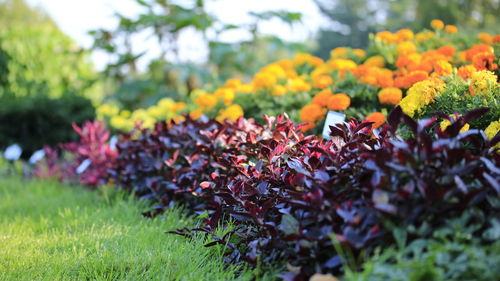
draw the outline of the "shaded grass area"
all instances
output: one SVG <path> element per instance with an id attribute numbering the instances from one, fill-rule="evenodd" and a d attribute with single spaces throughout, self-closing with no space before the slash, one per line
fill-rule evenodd
<path id="1" fill-rule="evenodd" d="M 194 220 L 185 216 L 178 210 L 172 209 L 156 219 L 145 219 L 140 214 L 146 207 L 144 202 L 140 202 L 112 190 L 88 191 L 78 187 L 70 187 L 50 182 L 23 181 L 14 178 L 0 179 L 0 280 L 250 280 L 255 278 L 270 280 L 272 273 L 265 276 L 256 276 L 257 271 L 245 268 L 241 265 L 227 267 L 222 260 L 223 250 L 215 247 L 205 248 L 206 239 L 202 236 L 189 240 L 178 236 L 165 234 L 164 231 L 194 225 Z"/>

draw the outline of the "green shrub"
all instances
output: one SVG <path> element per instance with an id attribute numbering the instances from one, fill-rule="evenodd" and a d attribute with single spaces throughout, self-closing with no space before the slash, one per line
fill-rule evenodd
<path id="1" fill-rule="evenodd" d="M 27 158 L 35 151 L 41 148 L 45 145 L 55 145 L 77 139 L 77 135 L 73 130 L 71 124 L 74 122 L 80 125 L 86 120 L 93 120 L 95 117 L 95 111 L 91 101 L 84 97 L 73 95 L 65 95 L 58 99 L 51 99 L 46 96 L 39 95 L 31 97 L 0 97 L 0 150 L 16 142 L 23 148 L 23 158 Z"/>

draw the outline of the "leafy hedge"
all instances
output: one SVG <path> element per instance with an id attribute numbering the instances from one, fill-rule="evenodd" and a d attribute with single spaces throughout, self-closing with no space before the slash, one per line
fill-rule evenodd
<path id="1" fill-rule="evenodd" d="M 26 158 L 30 157 L 32 153 L 46 145 L 54 146 L 60 143 L 77 140 L 78 136 L 73 130 L 71 124 L 74 123 L 81 124 L 87 120 L 91 120 L 95 118 L 95 111 L 91 101 L 84 97 L 72 95 L 66 95 L 58 99 L 52 99 L 43 95 L 30 97 L 0 97 L 0 150 L 15 143 L 19 144 L 23 150 L 23 157 Z"/>

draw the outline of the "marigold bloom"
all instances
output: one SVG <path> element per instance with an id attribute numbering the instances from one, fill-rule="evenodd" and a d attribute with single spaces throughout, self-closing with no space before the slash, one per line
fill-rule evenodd
<path id="1" fill-rule="evenodd" d="M 485 70 L 481 70 L 473 73 L 471 79 L 469 90 L 472 95 L 485 94 L 497 87 L 497 77 L 493 72 Z"/>
<path id="2" fill-rule="evenodd" d="M 281 97 L 287 94 L 287 88 L 285 86 L 281 85 L 275 85 L 272 92 L 272 95 L 277 97 Z"/>
<path id="3" fill-rule="evenodd" d="M 380 31 L 382 32 L 378 32 L 375 36 L 377 36 L 375 37 L 390 44 L 395 43 L 396 43 L 399 41 L 399 37 L 395 34 L 394 34 L 389 31 Z"/>
<path id="4" fill-rule="evenodd" d="M 455 54 L 455 48 L 452 46 L 442 46 L 436 51 L 441 54 L 448 57 L 453 57 Z"/>
<path id="5" fill-rule="evenodd" d="M 372 129 L 375 129 L 379 127 L 385 123 L 386 122 L 386 118 L 385 115 L 380 112 L 375 112 L 370 114 L 365 118 L 364 122 L 373 122 L 372 127 Z"/>
<path id="6" fill-rule="evenodd" d="M 482 43 L 486 44 L 490 44 L 493 43 L 493 38 L 490 34 L 486 33 L 480 33 L 478 34 L 478 38 Z"/>
<path id="7" fill-rule="evenodd" d="M 333 58 L 345 58 L 347 53 L 348 48 L 344 47 L 339 47 L 332 49 L 330 52 L 330 57 Z"/>
<path id="8" fill-rule="evenodd" d="M 409 41 L 406 41 L 397 45 L 397 50 L 398 56 L 402 56 L 410 54 L 416 52 L 416 46 L 413 42 Z"/>
<path id="9" fill-rule="evenodd" d="M 326 107 L 328 104 L 328 100 L 332 95 L 331 91 L 328 89 L 324 89 L 326 90 L 323 90 L 314 96 L 311 102 L 312 104 L 316 104 L 322 107 Z"/>
<path id="10" fill-rule="evenodd" d="M 473 46 L 469 49 L 465 51 L 465 60 L 472 62 L 473 57 L 478 53 L 487 52 L 494 53 L 494 51 L 492 47 L 486 44 L 478 44 L 480 45 L 475 45 Z"/>
<path id="11" fill-rule="evenodd" d="M 490 123 L 486 129 L 484 131 L 486 135 L 489 139 L 491 139 L 497 135 L 500 131 L 500 120 L 496 121 L 494 121 Z"/>
<path id="12" fill-rule="evenodd" d="M 495 63 L 495 55 L 491 52 L 480 52 L 482 53 L 478 53 L 473 56 L 472 61 L 473 65 L 479 70 L 490 70 L 492 71 L 498 69 L 498 64 Z"/>
<path id="13" fill-rule="evenodd" d="M 500 43 L 500 34 L 498 34 L 494 36 L 492 41 L 493 41 L 494 44 L 496 44 Z"/>
<path id="14" fill-rule="evenodd" d="M 458 32 L 458 28 L 456 26 L 452 25 L 446 25 L 445 27 L 445 31 L 448 33 L 456 33 Z"/>
<path id="15" fill-rule="evenodd" d="M 402 91 L 398 88 L 392 87 L 388 88 L 383 88 L 383 89 L 379 91 L 378 96 L 379 102 L 382 104 L 389 104 L 394 105 L 398 104 L 401 100 L 403 95 Z"/>
<path id="16" fill-rule="evenodd" d="M 465 65 L 460 67 L 459 67 L 457 72 L 459 76 L 466 80 L 472 77 L 472 74 L 478 70 L 472 65 Z"/>
<path id="17" fill-rule="evenodd" d="M 414 116 L 415 112 L 420 110 L 422 107 L 427 105 L 433 102 L 435 97 L 441 92 L 445 90 L 446 86 L 442 80 L 436 78 L 432 78 L 415 83 L 408 91 L 406 97 L 403 98 L 399 104 L 401 107 L 404 113 L 412 117 Z"/>
<path id="18" fill-rule="evenodd" d="M 220 110 L 219 115 L 216 119 L 220 122 L 224 121 L 222 120 L 227 120 L 236 121 L 238 118 L 243 116 L 243 110 L 240 106 L 236 104 L 232 104 L 226 108 Z"/>
<path id="19" fill-rule="evenodd" d="M 229 88 L 220 88 L 216 90 L 214 94 L 217 97 L 222 98 L 224 103 L 227 105 L 231 104 L 235 97 L 235 93 L 233 89 Z"/>
<path id="20" fill-rule="evenodd" d="M 237 88 L 237 92 L 244 93 L 252 93 L 254 90 L 254 88 L 252 84 L 242 84 Z"/>
<path id="21" fill-rule="evenodd" d="M 433 19 L 435 20 L 432 20 L 430 24 L 432 28 L 437 29 L 442 29 L 444 28 L 444 24 L 443 21 L 442 21 L 438 19 Z"/>
<path id="22" fill-rule="evenodd" d="M 438 60 L 434 65 L 434 73 L 439 76 L 446 76 L 450 75 L 453 71 L 453 69 L 452 65 L 448 62 L 444 60 Z"/>
<path id="23" fill-rule="evenodd" d="M 264 88 L 272 86 L 276 84 L 277 82 L 277 78 L 273 75 L 270 73 L 264 72 L 260 72 L 256 74 L 253 79 L 253 83 L 254 87 L 258 89 L 260 88 Z"/>
<path id="24" fill-rule="evenodd" d="M 264 72 L 270 74 L 275 77 L 278 78 L 284 78 L 286 77 L 286 73 L 284 69 L 279 65 L 275 63 L 267 66 L 262 69 L 261 72 Z"/>
<path id="25" fill-rule="evenodd" d="M 328 62 L 328 65 L 334 70 L 342 71 L 355 69 L 357 65 L 356 64 L 354 61 L 346 59 L 342 59 L 338 58 L 339 59 L 333 59 Z"/>
<path id="26" fill-rule="evenodd" d="M 354 55 L 356 55 L 359 60 L 361 60 L 365 58 L 366 54 L 366 52 L 364 50 L 360 49 L 355 49 L 352 51 Z"/>
<path id="27" fill-rule="evenodd" d="M 396 34 L 400 40 L 400 41 L 404 41 L 411 40 L 414 38 L 414 34 L 412 30 L 408 29 L 401 29 L 396 32 Z"/>
<path id="28" fill-rule="evenodd" d="M 289 90 L 295 93 L 300 92 L 309 92 L 311 89 L 311 85 L 304 80 L 304 79 L 299 77 L 299 78 L 290 79 L 288 82 L 288 86 Z"/>
<path id="29" fill-rule="evenodd" d="M 319 120 L 323 118 L 325 113 L 326 113 L 324 108 L 316 104 L 308 104 L 303 107 L 300 112 L 300 116 L 299 117 L 301 121 L 306 122 L 314 123 Z"/>
<path id="30" fill-rule="evenodd" d="M 203 114 L 201 110 L 200 109 L 196 109 L 189 113 L 190 118 L 194 120 L 200 119 Z"/>
<path id="31" fill-rule="evenodd" d="M 384 57 L 377 55 L 378 56 L 373 56 L 368 58 L 363 64 L 363 65 L 368 66 L 379 67 L 381 68 L 385 66 L 385 61 Z"/>
<path id="32" fill-rule="evenodd" d="M 225 84 L 224 86 L 227 88 L 231 88 L 236 89 L 242 84 L 240 79 L 234 78 L 230 79 L 228 79 Z"/>
<path id="33" fill-rule="evenodd" d="M 320 76 L 313 77 L 313 83 L 314 87 L 319 89 L 323 89 L 333 84 L 333 80 L 331 76 L 327 75 L 318 75 Z"/>
<path id="34" fill-rule="evenodd" d="M 212 107 L 216 105 L 218 100 L 216 96 L 211 94 L 203 94 L 196 98 L 195 100 L 195 104 L 202 109 L 207 109 Z"/>
<path id="35" fill-rule="evenodd" d="M 328 109 L 335 111 L 339 111 L 346 110 L 350 105 L 351 100 L 349 96 L 343 93 L 339 93 L 341 94 L 335 94 L 329 97 L 327 107 L 328 105 Z"/>
<path id="36" fill-rule="evenodd" d="M 305 125 L 304 125 L 300 128 L 301 132 L 306 132 L 311 130 L 315 128 L 316 124 L 313 122 L 305 122 Z"/>
<path id="37" fill-rule="evenodd" d="M 445 119 L 440 123 L 440 127 L 441 131 L 445 131 L 447 127 L 451 125 L 451 124 L 450 120 Z M 465 132 L 469 130 L 470 126 L 469 124 L 465 124 L 460 130 L 459 132 L 461 133 Z M 452 114 L 450 115 L 449 115 L 453 121 L 459 120 L 457 119 L 460 117 L 462 116 L 459 114 Z"/>
<path id="38" fill-rule="evenodd" d="M 401 88 L 408 88 L 412 87 L 415 83 L 426 80 L 429 76 L 427 72 L 418 70 L 416 71 L 411 72 L 405 76 L 401 77 L 398 77 L 395 81 L 395 86 Z"/>

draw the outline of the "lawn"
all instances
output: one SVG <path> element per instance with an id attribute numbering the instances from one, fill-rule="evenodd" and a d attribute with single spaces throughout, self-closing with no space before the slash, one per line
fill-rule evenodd
<path id="1" fill-rule="evenodd" d="M 228 267 L 222 260 L 222 248 L 202 247 L 207 241 L 201 236 L 191 241 L 179 236 L 164 234 L 165 230 L 170 230 L 195 224 L 195 219 L 186 217 L 177 209 L 168 210 L 165 214 L 155 219 L 146 219 L 140 215 L 146 206 L 142 203 L 110 189 L 90 191 L 80 187 L 71 187 L 51 182 L 37 182 L 9 178 L 0 180 L 0 280 L 247 280 L 255 278 L 256 271 L 247 269 L 241 265 Z"/>

